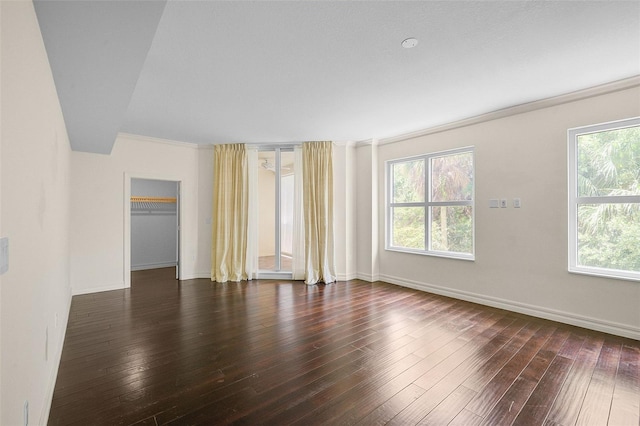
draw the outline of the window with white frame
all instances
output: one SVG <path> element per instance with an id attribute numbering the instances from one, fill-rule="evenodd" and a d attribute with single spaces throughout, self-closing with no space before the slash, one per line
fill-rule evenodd
<path id="1" fill-rule="evenodd" d="M 386 249 L 390 250 L 467 259 L 474 259 L 474 155 L 473 148 L 464 148 L 450 151 L 429 154 L 386 162 L 387 196 L 386 233 Z"/>
<path id="2" fill-rule="evenodd" d="M 640 117 L 626 120 L 572 129 L 568 130 L 569 164 L 569 270 L 573 272 L 627 279 L 640 280 Z"/>

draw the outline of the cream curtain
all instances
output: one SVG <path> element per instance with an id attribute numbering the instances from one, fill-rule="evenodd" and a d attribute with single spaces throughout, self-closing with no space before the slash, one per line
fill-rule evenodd
<path id="1" fill-rule="evenodd" d="M 305 245 L 305 284 L 315 284 L 321 281 L 328 283 L 335 282 L 333 219 L 333 185 L 332 142 L 307 142 L 302 145 L 303 167 L 303 194 Z"/>
<path id="2" fill-rule="evenodd" d="M 246 270 L 247 240 L 248 224 L 248 170 L 246 150 L 244 144 L 229 144 L 227 145 L 216 145 L 214 151 L 214 184 L 212 226 L 211 280 L 221 282 L 246 280 L 248 276 Z"/>

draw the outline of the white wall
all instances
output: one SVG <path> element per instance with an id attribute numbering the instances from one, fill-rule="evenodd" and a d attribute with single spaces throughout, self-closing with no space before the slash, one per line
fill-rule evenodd
<path id="1" fill-rule="evenodd" d="M 198 226 L 198 179 L 199 151 L 196 145 L 174 143 L 129 135 L 119 135 L 110 156 L 72 151 L 71 160 L 72 183 L 71 188 L 71 220 L 74 225 L 71 234 L 71 282 L 74 295 L 78 294 L 122 288 L 126 286 L 129 278 L 128 261 L 125 254 L 130 242 L 125 242 L 125 209 L 129 205 L 125 192 L 130 189 L 130 178 L 137 178 L 181 181 L 181 248 L 180 259 L 181 279 L 193 278 L 202 267 L 197 264 L 199 243 Z"/>
<path id="2" fill-rule="evenodd" d="M 0 425 L 23 425 L 23 403 L 29 400 L 29 424 L 46 424 L 66 327 L 70 300 L 69 281 L 69 172 L 70 148 L 50 68 L 32 2 L 0 2 L 1 18 L 1 92 L 1 203 L 2 209 L 0 229 L 10 240 L 10 270 L 2 276 L 1 293 L 0 368 L 1 410 Z"/>
<path id="3" fill-rule="evenodd" d="M 213 146 L 200 147 L 198 154 L 198 246 L 196 263 L 197 267 L 195 275 L 199 278 L 210 278 L 211 269 L 212 211 L 213 189 L 213 151 Z"/>
<path id="4" fill-rule="evenodd" d="M 166 212 L 132 212 L 130 229 L 131 237 L 131 270 L 141 270 L 175 266 L 177 259 L 177 215 L 175 210 Z M 132 178 L 131 183 L 131 196 L 160 197 L 177 198 L 177 183 L 170 181 L 139 179 Z"/>
<path id="5" fill-rule="evenodd" d="M 356 231 L 355 178 L 356 170 L 355 147 L 352 143 L 336 143 L 333 150 L 334 192 L 334 244 L 335 264 L 337 279 L 342 281 L 356 278 Z"/>
<path id="6" fill-rule="evenodd" d="M 359 145 L 355 152 L 357 173 L 355 181 L 356 220 L 356 247 L 356 265 L 357 277 L 369 281 L 379 281 L 379 254 L 378 221 L 378 199 L 377 192 L 378 170 L 377 141 L 371 141 L 368 143 Z M 383 197 L 380 202 L 385 202 Z"/>
<path id="7" fill-rule="evenodd" d="M 134 196 L 154 197 L 173 198 L 177 198 L 177 189 L 176 182 L 163 180 L 142 179 L 132 178 L 131 181 L 131 195 Z"/>
<path id="8" fill-rule="evenodd" d="M 640 283 L 567 273 L 567 128 L 627 118 L 640 115 L 640 89 L 636 87 L 482 123 L 379 146 L 377 191 L 379 220 L 378 224 L 380 264 L 380 278 L 385 281 L 454 296 L 640 339 Z M 384 250 L 384 162 L 391 159 L 461 147 L 475 145 L 476 177 L 476 258 L 473 262 L 394 252 Z M 522 208 L 488 209 L 489 198 L 522 198 Z M 367 211 L 358 211 L 358 220 L 368 220 Z M 367 245 L 366 236 L 359 235 L 358 247 Z M 366 190 L 366 182 L 359 180 L 359 190 Z M 359 158 L 367 159 L 364 150 Z"/>

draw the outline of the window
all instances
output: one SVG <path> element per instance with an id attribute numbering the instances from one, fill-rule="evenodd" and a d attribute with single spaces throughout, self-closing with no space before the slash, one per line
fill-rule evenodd
<path id="1" fill-rule="evenodd" d="M 640 118 L 626 120 L 568 130 L 569 161 L 569 271 L 618 278 L 640 280 Z"/>
<path id="2" fill-rule="evenodd" d="M 387 218 L 386 249 L 407 252 L 468 259 L 474 259 L 474 157 L 472 147 L 457 150 L 424 155 L 405 159 L 394 160 L 386 162 L 387 178 Z"/>

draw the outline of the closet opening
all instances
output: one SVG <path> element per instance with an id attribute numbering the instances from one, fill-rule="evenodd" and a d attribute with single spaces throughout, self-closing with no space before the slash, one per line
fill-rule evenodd
<path id="1" fill-rule="evenodd" d="M 180 278 L 180 187 L 180 182 L 154 179 L 138 178 L 131 178 L 129 202 L 130 207 L 129 224 L 129 268 L 128 275 L 136 271 L 167 269 L 171 268 L 176 279 Z"/>

